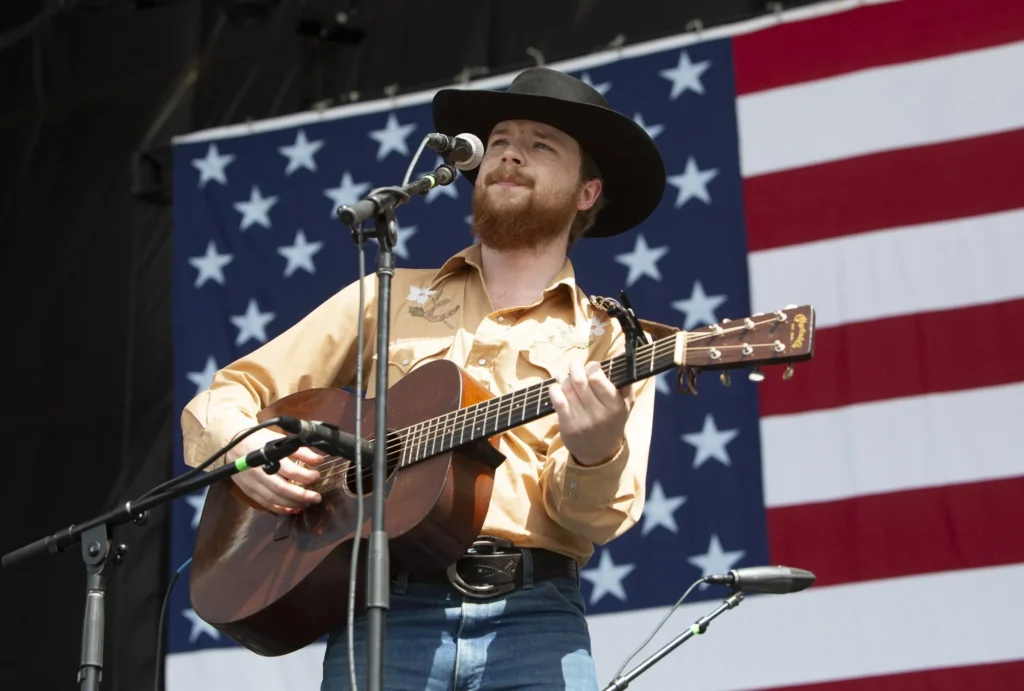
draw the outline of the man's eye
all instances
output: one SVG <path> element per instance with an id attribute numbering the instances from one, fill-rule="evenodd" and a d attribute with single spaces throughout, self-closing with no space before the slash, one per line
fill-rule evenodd
<path id="1" fill-rule="evenodd" d="M 550 147 L 546 144 L 542 142 L 537 142 L 533 145 L 536 147 L 542 147 L 546 149 L 550 150 Z"/>

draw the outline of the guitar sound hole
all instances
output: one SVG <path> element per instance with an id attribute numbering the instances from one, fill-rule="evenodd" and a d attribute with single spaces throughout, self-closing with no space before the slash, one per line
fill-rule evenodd
<path id="1" fill-rule="evenodd" d="M 399 444 L 401 440 L 392 432 L 388 437 L 388 454 L 386 464 L 386 482 L 390 481 L 398 470 L 398 466 L 401 456 Z M 361 469 L 362 483 L 362 494 L 366 496 L 372 494 L 373 484 L 373 459 L 364 459 Z M 346 461 L 348 467 L 344 472 L 344 477 L 342 481 L 346 490 L 353 495 L 358 495 L 357 478 L 357 467 L 355 463 Z"/>

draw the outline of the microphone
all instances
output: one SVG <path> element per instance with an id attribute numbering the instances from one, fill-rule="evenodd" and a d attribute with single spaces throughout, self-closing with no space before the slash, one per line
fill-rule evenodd
<path id="1" fill-rule="evenodd" d="M 439 133 L 429 133 L 427 137 L 427 146 L 436 151 L 444 157 L 446 161 L 463 171 L 474 169 L 480 165 L 484 154 L 484 146 L 479 137 L 470 133 L 463 133 L 455 137 Z"/>
<path id="2" fill-rule="evenodd" d="M 355 460 L 356 436 L 343 431 L 332 425 L 317 421 L 309 421 L 287 416 L 281 416 L 278 423 L 281 428 L 297 436 L 305 443 L 333 455 L 339 455 L 349 459 Z M 363 462 L 372 463 L 374 455 L 374 443 L 364 439 L 361 443 L 361 453 Z"/>
<path id="3" fill-rule="evenodd" d="M 734 569 L 725 574 L 711 575 L 702 579 L 705 583 L 717 585 L 725 585 L 741 591 L 780 594 L 785 594 L 800 591 L 812 585 L 816 577 L 812 572 L 802 569 L 783 566 L 758 566 L 753 567 Z"/>

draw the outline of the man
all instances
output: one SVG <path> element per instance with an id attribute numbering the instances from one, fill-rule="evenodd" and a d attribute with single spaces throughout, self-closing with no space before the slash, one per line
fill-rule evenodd
<path id="1" fill-rule="evenodd" d="M 186 461 L 196 466 L 238 432 L 255 424 L 258 410 L 292 392 L 313 387 L 354 385 L 358 318 L 365 327 L 363 391 L 373 397 L 376 366 L 388 367 L 389 387 L 418 366 L 442 358 L 454 361 L 497 396 L 554 377 L 549 393 L 556 413 L 501 434 L 499 448 L 506 458 L 497 470 L 483 534 L 508 541 L 504 550 L 518 556 L 512 593 L 481 599 L 456 590 L 443 574 L 395 573 L 387 616 L 384 677 L 387 689 L 597 689 L 578 571 L 595 549 L 627 531 L 642 515 L 655 390 L 650 378 L 618 391 L 596 364 L 624 351 L 622 327 L 590 303 L 576 283 L 566 251 L 581 235 L 606 236 L 624 232 L 645 219 L 659 203 L 666 179 L 662 158 L 649 136 L 630 119 L 612 110 L 597 91 L 575 78 L 541 67 L 520 73 L 506 92 L 443 90 L 434 99 L 435 128 L 446 133 L 473 132 L 485 142 L 484 162 L 466 176 L 474 182 L 472 230 L 478 241 L 436 269 L 398 269 L 394 278 L 388 363 L 375 362 L 376 286 L 373 276 L 367 278 L 365 312 L 358 314 L 358 282 L 347 286 L 286 332 L 217 373 L 210 388 L 190 402 L 182 414 Z M 254 471 L 233 476 L 240 489 L 269 511 L 294 514 L 323 498 L 306 486 L 318 480 L 319 455 L 305 448 L 284 461 L 276 476 Z M 347 635 L 343 626 L 330 636 L 324 663 L 323 691 L 349 689 Z M 487 585 L 489 576 L 469 554 L 458 561 L 458 573 L 469 585 Z M 260 447 L 277 436 L 263 429 L 231 451 L 229 461 Z M 365 642 L 359 621 L 355 654 L 360 679 L 364 678 Z"/>

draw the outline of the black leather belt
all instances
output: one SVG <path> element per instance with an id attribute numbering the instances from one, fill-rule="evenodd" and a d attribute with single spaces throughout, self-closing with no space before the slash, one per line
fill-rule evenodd
<path id="1" fill-rule="evenodd" d="M 509 540 L 488 536 L 481 536 L 466 553 L 444 571 L 407 572 L 408 582 L 446 582 L 465 595 L 477 598 L 488 598 L 507 593 L 522 585 L 527 559 L 532 563 L 532 581 L 538 581 L 561 577 L 567 577 L 578 581 L 578 566 L 573 558 L 543 549 L 524 549 L 516 547 Z"/>

